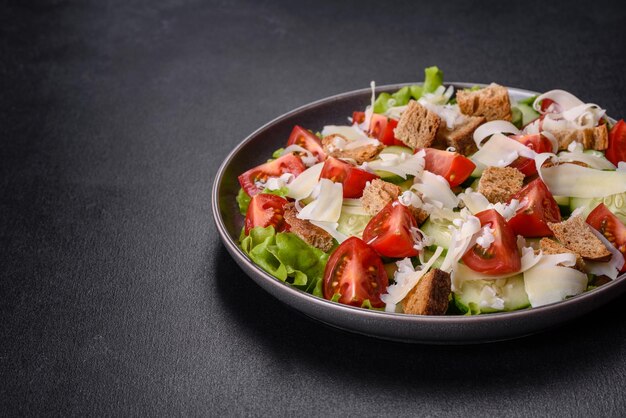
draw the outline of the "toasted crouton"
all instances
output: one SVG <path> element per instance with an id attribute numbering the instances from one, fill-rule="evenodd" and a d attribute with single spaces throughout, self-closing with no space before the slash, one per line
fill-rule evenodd
<path id="1" fill-rule="evenodd" d="M 551 239 L 543 237 L 540 241 L 540 248 L 544 254 L 548 255 L 563 254 L 571 253 L 576 255 L 576 265 L 573 267 L 582 272 L 586 272 L 584 271 L 585 265 L 581 255 L 571 250 Z"/>
<path id="2" fill-rule="evenodd" d="M 473 138 L 473 132 L 482 124 L 487 120 L 481 116 L 476 117 L 472 116 L 465 116 L 465 122 L 451 130 L 447 128 L 446 124 L 441 124 L 437 132 L 437 143 L 441 144 L 445 144 L 445 147 L 454 147 L 456 151 L 463 155 L 471 155 L 477 151 L 477 147 Z"/>
<path id="3" fill-rule="evenodd" d="M 449 299 L 451 291 L 451 283 L 450 274 L 438 269 L 433 269 L 420 279 L 416 286 L 409 292 L 402 302 L 404 313 L 418 315 L 441 315 L 445 314 L 449 303 Z"/>
<path id="4" fill-rule="evenodd" d="M 436 134 L 441 122 L 439 116 L 435 113 L 427 109 L 416 101 L 411 100 L 402 115 L 394 132 L 395 137 L 409 146 L 413 148 L 421 148 L 430 147 L 436 138 Z"/>
<path id="5" fill-rule="evenodd" d="M 548 131 L 553 134 L 557 140 L 559 145 L 559 150 L 565 150 L 573 142 L 581 143 L 585 149 L 592 149 L 602 151 L 608 149 L 608 131 L 605 123 L 604 124 L 594 128 L 576 129 L 553 129 Z"/>
<path id="6" fill-rule="evenodd" d="M 484 170 L 479 182 L 478 192 L 484 195 L 490 203 L 496 203 L 500 202 L 504 203 L 508 202 L 513 195 L 523 188 L 524 174 L 515 168 L 509 167 L 489 167 Z"/>
<path id="7" fill-rule="evenodd" d="M 402 192 L 401 188 L 394 184 L 378 179 L 374 179 L 363 189 L 362 205 L 367 213 L 373 216 L 380 212 L 387 204 L 398 198 L 398 197 Z"/>
<path id="8" fill-rule="evenodd" d="M 380 212 L 386 205 L 398 198 L 402 192 L 401 188 L 394 184 L 378 179 L 373 179 L 364 189 L 362 199 L 362 203 L 363 207 L 367 213 L 373 216 Z M 428 212 L 424 211 L 423 209 L 412 206 L 407 206 L 415 218 L 417 225 L 421 225 L 429 216 Z"/>
<path id="9" fill-rule="evenodd" d="M 322 229 L 312 224 L 307 220 L 303 220 L 296 217 L 297 213 L 298 213 L 293 202 L 290 202 L 283 206 L 285 221 L 290 225 L 290 232 L 295 234 L 307 243 L 327 253 L 332 248 L 334 244 L 332 236 Z"/>
<path id="10" fill-rule="evenodd" d="M 557 239 L 561 243 L 568 249 L 578 254 L 587 260 L 600 262 L 609 260 L 612 254 L 601 241 L 591 232 L 590 227 L 581 216 L 571 216 L 568 220 L 558 223 L 548 223 L 548 226 L 552 231 Z"/>
<path id="11" fill-rule="evenodd" d="M 374 160 L 379 153 L 384 148 L 384 144 L 374 145 L 367 145 L 356 148 L 348 149 L 340 149 L 335 146 L 335 139 L 339 138 L 347 142 L 349 142 L 346 138 L 338 134 L 332 134 L 321 139 L 322 146 L 327 155 L 337 158 L 347 158 L 355 160 L 357 164 Z"/>
<path id="12" fill-rule="evenodd" d="M 510 101 L 508 91 L 505 87 L 492 83 L 487 87 L 476 91 L 466 90 L 461 90 L 457 91 L 456 96 L 457 102 L 462 113 L 471 116 L 481 116 L 485 117 L 487 121 L 498 120 L 505 120 L 510 121 L 512 118 Z"/>

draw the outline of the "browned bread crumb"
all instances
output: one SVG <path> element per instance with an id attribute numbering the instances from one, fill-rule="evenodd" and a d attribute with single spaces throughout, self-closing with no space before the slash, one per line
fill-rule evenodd
<path id="1" fill-rule="evenodd" d="M 413 148 L 423 148 L 430 147 L 435 140 L 437 131 L 441 122 L 438 115 L 422 106 L 417 101 L 410 100 L 407 108 L 403 113 L 394 132 L 395 137 L 409 146 Z"/>
<path id="2" fill-rule="evenodd" d="M 379 145 L 367 145 L 352 149 L 346 149 L 342 150 L 338 149 L 332 144 L 335 137 L 339 137 L 349 142 L 342 136 L 338 134 L 332 134 L 321 139 L 322 146 L 327 155 L 337 158 L 349 158 L 355 160 L 357 164 L 374 160 L 384 147 L 383 143 Z"/>
<path id="3" fill-rule="evenodd" d="M 428 217 L 429 217 L 429 213 L 422 209 L 423 208 L 419 208 L 412 206 L 408 206 L 409 209 L 413 215 L 415 219 L 418 226 L 425 222 Z"/>
<path id="4" fill-rule="evenodd" d="M 487 121 L 498 120 L 505 120 L 510 121 L 512 117 L 510 101 L 508 91 L 505 87 L 492 83 L 487 87 L 476 91 L 464 90 L 457 91 L 456 96 L 457 102 L 462 113 L 471 116 L 481 116 L 485 117 Z"/>
<path id="5" fill-rule="evenodd" d="M 479 182 L 478 192 L 484 195 L 490 203 L 496 203 L 500 202 L 504 203 L 508 202 L 513 195 L 523 188 L 524 174 L 515 168 L 509 167 L 489 167 L 484 170 Z"/>
<path id="6" fill-rule="evenodd" d="M 444 315 L 448 306 L 451 289 L 451 283 L 450 274 L 438 269 L 433 269 L 420 279 L 416 286 L 409 292 L 402 302 L 404 313 L 418 315 Z"/>
<path id="7" fill-rule="evenodd" d="M 373 216 L 379 212 L 389 203 L 398 198 L 398 197 L 402 192 L 401 188 L 394 184 L 378 179 L 374 179 L 363 189 L 362 205 L 367 213 Z"/>
<path id="8" fill-rule="evenodd" d="M 465 156 L 473 154 L 478 150 L 473 137 L 473 132 L 482 124 L 487 120 L 483 117 L 465 116 L 465 122 L 451 130 L 448 129 L 445 123 L 441 124 L 437 132 L 437 144 L 445 144 L 445 148 L 450 147 L 454 147 L 456 151 Z"/>
<path id="9" fill-rule="evenodd" d="M 590 227 L 581 216 L 572 216 L 568 220 L 558 223 L 548 223 L 548 227 L 552 230 L 556 238 L 568 249 L 580 255 L 585 259 L 593 261 L 607 261 L 611 258 L 611 253 L 599 239 L 591 232 Z"/>
<path id="10" fill-rule="evenodd" d="M 548 255 L 565 254 L 570 253 L 576 255 L 576 265 L 573 267 L 582 272 L 586 272 L 584 271 L 585 265 L 583 260 L 580 254 L 570 250 L 564 246 L 553 240 L 545 237 L 540 240 L 540 248 L 544 254 Z"/>
<path id="11" fill-rule="evenodd" d="M 298 213 L 293 202 L 291 202 L 284 205 L 284 215 L 285 221 L 290 225 L 290 232 L 295 234 L 307 243 L 325 252 L 327 252 L 333 247 L 334 243 L 332 236 L 322 229 L 312 224 L 307 220 L 300 219 L 296 217 L 297 213 Z"/>
<path id="12" fill-rule="evenodd" d="M 605 123 L 604 124 L 594 128 L 578 129 L 553 129 L 549 131 L 554 135 L 558 142 L 559 146 L 559 150 L 565 150 L 573 142 L 577 142 L 583 145 L 584 149 L 605 150 L 608 148 L 608 131 Z"/>

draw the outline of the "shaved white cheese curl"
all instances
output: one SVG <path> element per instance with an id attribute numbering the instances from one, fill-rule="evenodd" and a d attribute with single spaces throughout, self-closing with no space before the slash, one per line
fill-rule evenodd
<path id="1" fill-rule="evenodd" d="M 421 193 L 423 202 L 441 208 L 441 207 L 452 208 L 458 206 L 458 198 L 451 190 L 449 184 L 445 178 L 425 170 L 419 180 L 419 183 L 415 183 L 411 188 Z"/>
<path id="2" fill-rule="evenodd" d="M 326 222 L 320 221 L 310 220 L 311 224 L 312 224 L 322 229 L 331 235 L 340 244 L 349 237 L 342 233 L 337 230 L 338 226 L 338 222 Z"/>
<path id="3" fill-rule="evenodd" d="M 501 133 L 517 134 L 521 134 L 521 131 L 510 122 L 502 120 L 495 120 L 486 123 L 480 126 L 475 130 L 473 134 L 473 138 L 479 150 L 482 146 L 482 142 L 489 137 L 495 134 Z"/>
<path id="4" fill-rule="evenodd" d="M 349 126 L 345 125 L 327 125 L 323 127 L 321 134 L 325 137 L 332 135 L 339 135 L 345 139 L 349 141 L 354 141 L 367 139 L 371 139 L 362 131 L 358 127 L 354 125 Z"/>
<path id="5" fill-rule="evenodd" d="M 626 192 L 626 172 L 616 171 L 605 171 L 584 167 L 574 164 L 562 164 L 543 168 L 541 165 L 554 154 L 540 154 L 536 160 L 537 169 L 541 178 L 553 195 L 562 196 L 589 198 L 603 197 L 615 194 Z"/>
<path id="6" fill-rule="evenodd" d="M 296 177 L 288 186 L 289 191 L 286 196 L 298 200 L 304 199 L 309 196 L 317 184 L 323 167 L 324 163 L 319 163 L 309 168 Z"/>
<path id="7" fill-rule="evenodd" d="M 548 99 L 558 104 L 561 110 L 565 111 L 580 105 L 584 104 L 580 99 L 568 92 L 563 90 L 555 89 L 542 94 L 536 98 L 533 104 L 533 109 L 542 114 L 546 113 L 541 110 L 541 103 L 544 99 Z"/>
<path id="8" fill-rule="evenodd" d="M 524 277 L 525 289 L 532 307 L 537 307 L 561 301 L 570 296 L 574 296 L 584 292 L 587 286 L 588 280 L 587 275 L 573 268 L 561 266 L 574 266 L 576 261 L 576 255 L 569 253 L 565 254 L 543 255 L 542 259 L 532 268 L 524 272 Z"/>
<path id="9" fill-rule="evenodd" d="M 486 166 L 504 167 L 509 165 L 519 157 L 522 156 L 527 158 L 534 159 L 537 154 L 532 150 L 516 140 L 509 138 L 501 134 L 494 134 L 489 141 L 486 142 L 475 154 L 471 156 L 471 160 Z"/>
<path id="10" fill-rule="evenodd" d="M 308 167 L 315 165 L 318 161 L 314 154 L 308 150 L 298 145 L 294 144 L 287 147 L 282 151 L 281 156 L 289 153 L 296 152 L 302 153 L 305 155 L 300 157 L 303 163 Z"/>
<path id="11" fill-rule="evenodd" d="M 422 277 L 429 271 L 432 266 L 439 258 L 443 251 L 443 247 L 437 247 L 432 257 L 425 264 L 418 266 L 419 270 L 414 270 L 409 258 L 406 258 L 396 263 L 399 268 L 394 275 L 395 283 L 387 287 L 387 293 L 381 295 L 381 300 L 386 304 L 385 309 L 388 312 L 396 312 L 396 305 L 404 299 L 410 290 L 414 288 Z"/>
<path id="12" fill-rule="evenodd" d="M 489 208 L 490 203 L 484 195 L 480 193 L 472 191 L 472 188 L 467 188 L 464 192 L 459 194 L 458 197 L 459 199 L 472 214 L 475 214 L 483 211 Z"/>
<path id="13" fill-rule="evenodd" d="M 390 153 L 381 153 L 376 160 L 367 163 L 368 169 L 388 171 L 406 179 L 409 174 L 416 177 L 422 173 L 425 163 L 424 157 L 425 153 L 422 149 L 421 151 L 413 155 L 405 153 L 396 154 Z"/>
<path id="14" fill-rule="evenodd" d="M 314 200 L 302 209 L 296 216 L 300 219 L 324 222 L 330 222 L 334 223 L 338 221 L 341 213 L 343 198 L 343 187 L 341 183 L 335 183 L 327 179 L 320 179 L 319 183 L 314 189 L 312 193 Z"/>
<path id="15" fill-rule="evenodd" d="M 479 219 L 469 213 L 468 208 L 463 208 L 459 214 L 460 218 L 455 219 L 453 222 L 450 246 L 448 249 L 446 256 L 440 268 L 444 271 L 450 272 L 456 268 L 458 262 L 474 242 L 474 236 L 481 231 L 481 224 Z"/>
<path id="16" fill-rule="evenodd" d="M 603 234 L 591 227 L 590 228 L 591 232 L 599 239 L 600 239 L 605 246 L 611 253 L 611 259 L 607 262 L 602 263 L 600 262 L 593 262 L 589 261 L 585 262 L 585 270 L 589 273 L 597 275 L 604 275 L 614 280 L 616 279 L 625 262 L 623 254 L 606 239 Z"/>

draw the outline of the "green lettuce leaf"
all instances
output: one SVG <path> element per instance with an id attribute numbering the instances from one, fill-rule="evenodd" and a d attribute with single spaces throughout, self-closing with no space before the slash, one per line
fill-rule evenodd
<path id="1" fill-rule="evenodd" d="M 241 248 L 254 262 L 266 271 L 279 279 L 307 292 L 322 297 L 321 284 L 328 255 L 322 251 L 307 244 L 294 234 L 287 232 L 276 233 L 272 225 L 265 228 L 258 227 L 253 228 L 248 235 L 241 240 Z"/>
<path id="2" fill-rule="evenodd" d="M 281 157 L 282 154 L 284 150 L 284 148 L 280 148 L 275 151 L 274 151 L 272 155 L 272 159 L 276 159 L 280 157 Z"/>
<path id="3" fill-rule="evenodd" d="M 288 187 L 284 186 L 280 188 L 275 190 L 271 190 L 267 188 L 266 188 L 260 193 L 265 194 L 271 194 L 276 195 L 281 197 L 285 197 L 288 193 L 289 191 Z"/>
<path id="4" fill-rule="evenodd" d="M 236 198 L 239 208 L 241 214 L 245 216 L 247 212 L 247 211 L 251 198 L 244 190 L 243 188 L 240 188 Z"/>
<path id="5" fill-rule="evenodd" d="M 401 89 L 392 94 L 385 92 L 379 94 L 374 103 L 373 113 L 383 114 L 391 107 L 390 100 L 392 99 L 393 106 L 403 106 L 407 104 L 411 98 L 417 100 L 425 94 L 434 92 L 437 88 L 443 84 L 443 72 L 436 66 L 425 68 L 425 79 L 423 85 L 414 85 L 402 87 Z"/>
<path id="6" fill-rule="evenodd" d="M 436 66 L 432 66 L 425 69 L 425 80 L 423 84 L 423 89 L 424 93 L 433 93 L 437 88 L 443 84 L 443 72 Z"/>

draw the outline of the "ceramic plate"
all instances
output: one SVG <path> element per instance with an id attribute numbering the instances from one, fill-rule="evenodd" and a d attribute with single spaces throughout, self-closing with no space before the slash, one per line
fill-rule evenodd
<path id="1" fill-rule="evenodd" d="M 327 124 L 347 124 L 347 117 L 355 110 L 363 109 L 370 101 L 371 89 L 363 89 L 326 98 L 298 108 L 279 117 L 263 126 L 246 138 L 228 155 L 216 174 L 212 192 L 212 207 L 215 222 L 222 241 L 231 255 L 248 276 L 264 289 L 281 301 L 314 319 L 344 330 L 379 338 L 401 341 L 440 344 L 458 344 L 487 342 L 516 338 L 536 333 L 581 316 L 613 299 L 626 289 L 626 276 L 593 290 L 561 302 L 541 307 L 512 312 L 470 316 L 419 316 L 373 311 L 337 304 L 311 295 L 285 284 L 255 265 L 237 245 L 244 218 L 240 215 L 235 198 L 240 187 L 237 178 L 239 174 L 266 161 L 272 151 L 284 146 L 294 125 L 301 125 L 318 131 Z M 509 87 L 509 95 L 516 101 L 538 93 Z M 407 83 L 377 87 L 376 93 L 396 91 Z M 468 88 L 477 84 L 471 83 L 445 83 L 459 88 Z"/>

